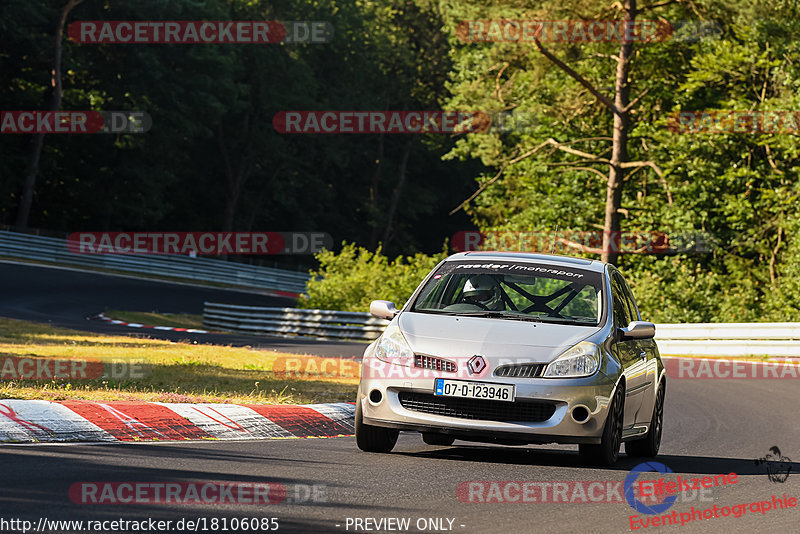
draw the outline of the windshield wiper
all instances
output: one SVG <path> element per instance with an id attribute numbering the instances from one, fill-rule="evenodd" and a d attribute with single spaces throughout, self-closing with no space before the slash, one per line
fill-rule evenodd
<path id="1" fill-rule="evenodd" d="M 546 316 L 541 320 L 544 322 L 555 324 L 569 325 L 586 326 L 597 326 L 597 322 L 578 321 L 573 319 L 567 319 L 555 318 Z"/>
<path id="2" fill-rule="evenodd" d="M 508 313 L 509 312 L 487 310 L 487 311 L 464 312 L 435 310 L 411 310 L 418 313 L 425 313 L 441 315 L 456 316 L 494 318 L 500 318 L 531 322 L 555 324 L 583 326 L 597 326 L 598 322 L 579 321 L 572 319 L 564 319 L 546 316 L 527 315 Z"/>
<path id="3" fill-rule="evenodd" d="M 480 312 L 467 312 L 455 314 L 459 316 L 505 318 L 523 321 L 538 322 L 542 322 L 541 318 L 537 316 L 514 314 L 498 311 L 484 311 Z"/>

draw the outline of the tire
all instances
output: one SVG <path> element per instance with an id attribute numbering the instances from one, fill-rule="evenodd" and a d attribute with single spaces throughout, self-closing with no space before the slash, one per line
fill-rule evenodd
<path id="1" fill-rule="evenodd" d="M 355 431 L 357 445 L 361 450 L 367 452 L 386 453 L 391 452 L 397 441 L 400 430 L 381 427 L 365 424 L 363 420 L 360 395 L 356 402 Z"/>
<path id="2" fill-rule="evenodd" d="M 453 444 L 456 439 L 454 437 L 436 433 L 426 432 L 422 432 L 422 438 L 423 442 L 429 445 L 436 446 L 449 446 Z"/>
<path id="3" fill-rule="evenodd" d="M 605 424 L 600 444 L 579 444 L 579 455 L 589 464 L 609 467 L 614 465 L 618 458 L 621 444 L 623 421 L 625 392 L 623 387 L 618 386 L 617 391 L 613 399 Z"/>
<path id="4" fill-rule="evenodd" d="M 625 443 L 625 451 L 627 456 L 653 458 L 657 456 L 660 446 L 663 427 L 663 414 L 665 395 L 665 385 L 662 383 L 658 388 L 650 428 L 647 434 L 644 438 L 631 441 Z"/>

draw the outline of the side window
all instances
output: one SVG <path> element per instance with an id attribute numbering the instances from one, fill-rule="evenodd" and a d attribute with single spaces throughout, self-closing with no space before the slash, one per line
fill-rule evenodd
<path id="1" fill-rule="evenodd" d="M 598 321 L 600 317 L 598 307 L 600 303 L 600 299 L 595 290 L 592 286 L 588 285 L 582 288 L 575 296 L 561 311 L 562 315 L 590 320 Z"/>
<path id="2" fill-rule="evenodd" d="M 627 327 L 631 320 L 631 315 L 626 300 L 623 287 L 623 283 L 621 279 L 618 275 L 614 274 L 611 282 L 614 313 L 614 326 L 617 328 Z"/>
<path id="3" fill-rule="evenodd" d="M 641 317 L 635 300 L 628 284 L 623 278 L 621 278 L 622 286 L 627 303 L 629 309 L 631 313 L 632 320 L 638 321 L 641 320 Z"/>

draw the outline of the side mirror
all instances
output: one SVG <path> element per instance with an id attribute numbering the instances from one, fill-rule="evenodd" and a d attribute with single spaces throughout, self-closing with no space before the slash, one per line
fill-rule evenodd
<path id="1" fill-rule="evenodd" d="M 650 339 L 654 337 L 655 333 L 655 326 L 652 322 L 638 321 L 633 321 L 626 327 L 620 328 L 621 338 L 623 340 L 638 339 Z"/>
<path id="2" fill-rule="evenodd" d="M 396 308 L 394 302 L 383 300 L 375 300 L 370 303 L 370 314 L 378 318 L 390 320 L 399 312 Z"/>

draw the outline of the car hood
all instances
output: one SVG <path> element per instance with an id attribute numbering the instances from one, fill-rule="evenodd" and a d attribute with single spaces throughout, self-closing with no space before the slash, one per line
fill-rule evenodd
<path id="1" fill-rule="evenodd" d="M 398 316 L 398 325 L 414 353 L 448 357 L 463 358 L 478 354 L 491 359 L 512 359 L 519 362 L 549 363 L 562 352 L 599 330 L 599 326 L 578 326 L 542 323 L 494 318 L 472 317 L 405 312 Z"/>

